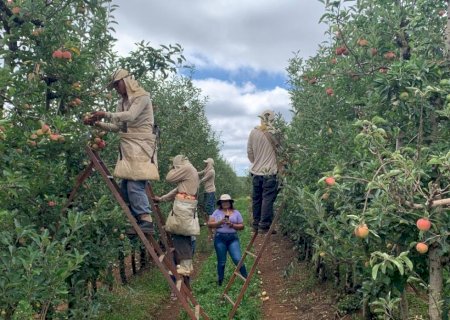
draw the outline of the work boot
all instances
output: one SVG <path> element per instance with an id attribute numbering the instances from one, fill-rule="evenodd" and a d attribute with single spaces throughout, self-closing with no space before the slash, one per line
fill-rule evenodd
<path id="1" fill-rule="evenodd" d="M 154 228 L 152 220 L 150 214 L 142 214 L 137 217 L 137 221 L 138 225 L 144 234 L 154 234 Z M 136 235 L 136 230 L 132 227 L 131 227 L 125 232 L 129 235 Z"/>

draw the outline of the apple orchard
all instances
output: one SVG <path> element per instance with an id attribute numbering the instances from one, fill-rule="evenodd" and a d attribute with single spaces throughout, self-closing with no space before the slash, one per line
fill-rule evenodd
<path id="1" fill-rule="evenodd" d="M 83 149 L 88 145 L 99 151 L 104 162 L 112 169 L 117 156 L 118 136 L 84 126 L 82 121 L 85 114 L 94 110 L 114 110 L 118 97 L 105 89 L 108 77 L 119 66 L 130 70 L 152 95 L 156 121 L 161 129 L 161 147 L 158 153 L 160 174 L 163 178 L 169 169 L 169 158 L 179 153 L 187 155 L 196 168 L 203 168 L 204 154 L 214 159 L 219 173 L 216 182 L 219 193 L 243 193 L 233 169 L 219 156 L 219 141 L 211 129 L 204 114 L 204 100 L 189 78 L 179 76 L 178 72 L 185 62 L 181 47 L 176 44 L 156 48 L 145 42 L 137 43 L 134 50 L 127 56 L 118 56 L 114 51 L 114 11 L 118 8 L 109 1 L 68 1 L 0 0 L 0 54 L 2 63 L 0 67 L 0 195 L 0 319 L 65 319 L 69 317 L 76 319 L 96 318 L 99 307 L 96 292 L 98 280 L 109 286 L 114 279 L 111 272 L 121 250 L 128 256 L 133 245 L 123 234 L 127 226 L 125 218 L 103 181 L 95 174 L 84 183 L 75 200 L 68 210 L 63 209 L 78 174 L 90 163 Z M 155 193 L 162 194 L 171 190 L 171 186 L 162 182 L 154 184 Z"/>
<path id="2" fill-rule="evenodd" d="M 320 21 L 329 26 L 325 39 L 314 56 L 306 60 L 294 55 L 287 65 L 292 101 L 293 120 L 283 128 L 283 161 L 287 163 L 281 199 L 289 199 L 281 218 L 281 229 L 295 241 L 299 256 L 313 264 L 319 280 L 331 282 L 351 303 L 339 309 L 340 315 L 359 311 L 364 319 L 410 319 L 411 294 L 417 294 L 426 306 L 429 320 L 448 319 L 450 299 L 449 241 L 450 167 L 450 29 L 447 25 L 448 2 L 441 0 L 379 0 L 337 1 L 321 0 L 325 11 Z M 160 172 L 164 177 L 170 167 L 167 159 L 177 154 L 186 154 L 197 168 L 202 167 L 205 153 L 214 159 L 216 164 L 218 194 L 246 195 L 251 190 L 242 185 L 231 168 L 219 155 L 219 143 L 204 114 L 205 101 L 190 79 L 178 74 L 186 62 L 179 44 L 155 47 L 143 41 L 127 56 L 119 56 L 113 51 L 116 6 L 107 1 L 67 1 L 0 0 L 0 36 L 2 64 L 0 70 L 0 264 L 0 317 L 7 319 L 29 319 L 36 315 L 42 319 L 96 318 L 96 282 L 111 283 L 111 268 L 116 261 L 119 248 L 128 254 L 131 245 L 123 234 L 127 223 L 101 179 L 94 176 L 88 180 L 69 209 L 62 211 L 77 175 L 88 165 L 84 149 L 87 145 L 99 151 L 106 164 L 113 167 L 117 154 L 117 136 L 84 126 L 82 120 L 86 113 L 95 110 L 114 110 L 117 97 L 104 89 L 108 76 L 119 66 L 131 71 L 152 95 L 156 120 L 161 129 Z M 171 187 L 161 182 L 154 185 L 158 195 Z"/>
<path id="3" fill-rule="evenodd" d="M 286 162 L 290 164 L 284 190 L 291 200 L 281 220 L 285 230 L 297 244 L 302 258 L 315 262 L 318 278 L 331 280 L 345 292 L 355 296 L 355 309 L 361 308 L 364 319 L 410 319 L 411 295 L 428 295 L 428 319 L 443 319 L 447 317 L 450 293 L 449 261 L 450 145 L 450 111 L 449 28 L 447 24 L 448 3 L 444 1 L 323 1 L 326 11 L 321 20 L 328 25 L 328 41 L 323 43 L 315 56 L 307 60 L 297 57 L 291 58 L 288 69 L 290 80 L 294 117 L 286 131 Z"/>

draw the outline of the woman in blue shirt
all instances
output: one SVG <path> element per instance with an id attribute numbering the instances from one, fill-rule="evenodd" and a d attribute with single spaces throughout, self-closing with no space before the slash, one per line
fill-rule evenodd
<path id="1" fill-rule="evenodd" d="M 235 265 L 237 265 L 241 258 L 241 254 L 239 238 L 236 232 L 244 229 L 243 219 L 239 211 L 235 210 L 232 205 L 234 201 L 229 194 L 222 194 L 217 202 L 218 207 L 211 216 L 207 227 L 216 228 L 214 240 L 214 245 L 216 252 L 218 262 L 217 266 L 218 278 L 218 284 L 222 285 L 224 278 L 225 265 L 228 251 Z M 247 277 L 247 272 L 244 264 L 239 270 L 243 277 Z"/>

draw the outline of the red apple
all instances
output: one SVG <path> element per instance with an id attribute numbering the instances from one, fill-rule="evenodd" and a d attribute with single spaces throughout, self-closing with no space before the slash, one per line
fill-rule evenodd
<path id="1" fill-rule="evenodd" d="M 424 231 L 428 231 L 431 227 L 431 222 L 427 219 L 429 218 L 421 218 L 417 220 L 416 225 L 419 230 Z"/>
<path id="2" fill-rule="evenodd" d="M 48 204 L 48 206 L 52 207 L 56 206 L 56 202 L 52 201 L 49 201 Z"/>
<path id="3" fill-rule="evenodd" d="M 41 129 L 43 133 L 47 133 L 50 129 L 50 128 L 47 124 L 43 124 L 41 127 Z"/>
<path id="4" fill-rule="evenodd" d="M 384 58 L 388 60 L 392 60 L 396 58 L 396 54 L 392 51 L 389 51 L 384 54 Z"/>
<path id="5" fill-rule="evenodd" d="M 427 252 L 428 250 L 428 245 L 422 242 L 420 242 L 416 244 L 416 249 L 419 253 L 423 254 Z"/>
<path id="6" fill-rule="evenodd" d="M 328 177 L 325 179 L 325 183 L 329 186 L 331 186 L 335 184 L 335 178 L 333 177 Z"/>
<path id="7" fill-rule="evenodd" d="M 98 142 L 98 148 L 101 149 L 105 148 L 106 146 L 106 142 L 103 140 L 102 140 Z"/>
<path id="8" fill-rule="evenodd" d="M 62 54 L 62 58 L 67 59 L 71 59 L 72 57 L 72 55 L 70 51 L 63 51 Z"/>
<path id="9" fill-rule="evenodd" d="M 327 88 L 326 90 L 326 94 L 329 96 L 334 96 L 334 90 L 331 88 Z"/>
<path id="10" fill-rule="evenodd" d="M 357 237 L 362 238 L 367 238 L 367 237 L 369 234 L 369 230 L 366 224 L 360 224 L 360 225 L 356 227 L 354 232 Z"/>
<path id="11" fill-rule="evenodd" d="M 53 58 L 62 59 L 63 55 L 63 52 L 62 51 L 58 49 L 59 50 L 55 50 L 52 55 Z"/>

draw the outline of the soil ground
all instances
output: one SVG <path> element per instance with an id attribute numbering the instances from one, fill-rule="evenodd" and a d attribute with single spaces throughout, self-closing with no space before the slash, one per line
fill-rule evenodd
<path id="1" fill-rule="evenodd" d="M 297 258 L 298 254 L 295 250 L 292 242 L 280 233 L 271 236 L 270 242 L 266 248 L 262 258 L 259 263 L 260 276 L 262 279 L 261 290 L 266 292 L 268 299 L 263 302 L 263 319 L 278 320 L 308 320 L 335 319 L 335 304 L 332 297 L 333 295 L 329 288 L 324 284 L 318 283 L 314 278 L 311 265 L 305 262 L 298 262 Z M 256 246 L 261 246 L 263 238 L 258 237 L 255 242 Z"/>
<path id="2" fill-rule="evenodd" d="M 286 237 L 279 233 L 271 236 L 271 242 L 266 248 L 265 253 L 260 261 L 258 269 L 262 280 L 261 288 L 261 292 L 266 291 L 266 296 L 270 298 L 263 302 L 263 319 L 278 320 L 308 320 L 335 319 L 335 304 L 332 297 L 333 294 L 325 284 L 320 284 L 313 278 L 310 265 L 304 262 L 298 262 L 297 254 L 291 241 Z M 174 320 L 181 310 L 180 304 L 175 301 L 168 301 L 166 305 L 161 310 L 155 318 L 161 320 Z M 199 270 L 201 265 L 209 255 L 205 254 L 197 257 L 195 270 Z M 255 243 L 258 247 L 262 244 L 263 238 L 259 236 Z"/>

